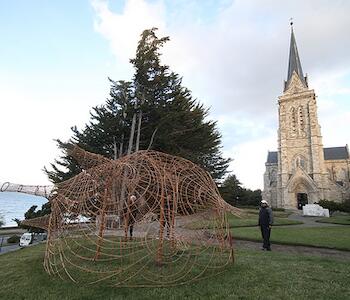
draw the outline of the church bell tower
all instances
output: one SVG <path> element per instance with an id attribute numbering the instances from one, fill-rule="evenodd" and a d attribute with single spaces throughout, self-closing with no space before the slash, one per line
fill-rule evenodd
<path id="1" fill-rule="evenodd" d="M 282 207 L 294 209 L 301 205 L 312 203 L 324 198 L 324 186 L 326 185 L 327 175 L 324 169 L 324 158 L 321 131 L 318 121 L 317 112 L 316 96 L 314 90 L 309 89 L 307 76 L 304 76 L 299 56 L 293 26 L 291 22 L 291 35 L 287 79 L 284 84 L 283 94 L 278 98 L 279 114 L 278 147 L 277 193 L 277 207 Z"/>

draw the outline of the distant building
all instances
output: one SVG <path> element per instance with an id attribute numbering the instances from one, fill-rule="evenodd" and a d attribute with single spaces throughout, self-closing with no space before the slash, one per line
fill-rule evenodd
<path id="1" fill-rule="evenodd" d="M 283 93 L 278 99 L 279 111 L 278 152 L 268 152 L 264 177 L 264 186 L 263 199 L 267 200 L 273 207 L 293 209 L 300 208 L 305 204 L 318 202 L 320 200 L 329 200 L 340 202 L 350 197 L 350 161 L 348 145 L 340 147 L 323 148 L 321 130 L 318 122 L 316 98 L 314 90 L 309 89 L 307 76 L 304 77 L 299 57 L 294 33 L 292 28 L 291 35 L 288 74 Z"/>

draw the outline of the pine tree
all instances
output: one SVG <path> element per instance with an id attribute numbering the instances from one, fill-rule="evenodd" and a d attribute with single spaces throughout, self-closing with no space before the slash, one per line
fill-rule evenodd
<path id="1" fill-rule="evenodd" d="M 206 120 L 209 112 L 197 100 L 193 99 L 189 90 L 183 87 L 179 75 L 171 71 L 168 66 L 161 64 L 160 57 L 160 49 L 169 39 L 168 37 L 158 38 L 156 34 L 156 28 L 143 31 L 137 49 L 135 58 L 130 60 L 136 70 L 131 82 L 117 81 L 110 80 L 111 84 L 110 97 L 104 105 L 93 108 L 90 121 L 81 132 L 76 127 L 72 127 L 73 135 L 70 141 L 89 151 L 101 154 L 110 158 L 116 158 L 138 150 L 152 149 L 183 157 L 192 161 L 207 170 L 218 181 L 226 172 L 230 160 L 223 158 L 220 150 L 221 144 L 221 137 L 215 122 Z M 69 178 L 81 171 L 73 158 L 64 153 L 61 158 L 53 163 L 51 171 L 45 170 L 52 182 L 60 182 Z M 67 144 L 57 140 L 59 147 L 64 150 Z"/>
<path id="2" fill-rule="evenodd" d="M 241 197 L 243 192 L 243 187 L 242 189 L 241 183 L 233 173 L 226 178 L 222 184 L 219 189 L 220 193 L 224 200 L 232 205 L 237 205 L 239 201 L 239 197 Z"/>
<path id="3" fill-rule="evenodd" d="M 33 219 L 47 215 L 51 213 L 51 206 L 50 202 L 48 202 L 42 205 L 40 210 L 37 210 L 37 205 L 34 205 L 29 208 L 28 211 L 24 214 L 25 220 Z M 40 232 L 44 232 L 44 230 L 40 228 L 28 226 L 26 225 L 22 225 L 20 219 L 16 218 L 12 220 L 15 221 L 19 227 L 25 229 L 29 230 L 29 232 L 35 232 L 39 233 Z"/>
<path id="4" fill-rule="evenodd" d="M 232 205 L 237 206 L 258 206 L 262 198 L 261 191 L 260 189 L 254 190 L 247 189 L 243 187 L 241 183 L 233 173 L 227 177 L 219 188 L 220 193 L 224 200 Z"/>

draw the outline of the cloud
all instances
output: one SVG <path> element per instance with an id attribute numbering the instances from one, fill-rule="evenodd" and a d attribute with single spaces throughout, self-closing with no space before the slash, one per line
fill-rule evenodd
<path id="1" fill-rule="evenodd" d="M 161 1 L 157 1 L 150 3 L 141 0 L 130 0 L 126 1 L 122 14 L 113 13 L 108 6 L 108 1 L 93 0 L 91 3 L 95 11 L 94 29 L 109 40 L 111 49 L 115 56 L 121 63 L 128 64 L 130 58 L 133 57 L 140 35 L 145 28 L 157 27 L 164 28 L 165 26 L 164 20 L 165 8 Z"/>
<path id="2" fill-rule="evenodd" d="M 58 82 L 64 92 L 56 88 L 57 82 L 47 79 L 44 73 L 40 80 L 36 77 L 23 80 L 19 78 L 15 81 L 11 80 L 9 76 L 5 78 L 0 77 L 1 98 L 7 101 L 1 101 L 0 119 L 1 137 L 1 147 L 0 164 L 1 168 L 0 177 L 0 182 L 10 181 L 15 183 L 39 185 L 44 184 L 50 184 L 47 177 L 41 169 L 57 159 L 60 154 L 53 139 L 67 140 L 71 135 L 70 126 L 75 125 L 82 127 L 88 120 L 90 107 L 95 104 L 99 94 L 95 90 L 83 89 L 77 81 L 74 82 L 81 89 L 70 89 L 62 82 Z M 85 80 L 82 85 L 88 82 L 88 78 L 82 76 Z M 40 90 L 34 86 L 40 82 Z M 69 74 L 64 78 L 69 78 Z M 71 78 L 68 82 L 73 82 Z"/>
<path id="3" fill-rule="evenodd" d="M 346 38 L 350 27 L 350 20 L 347 13 L 350 9 L 350 2 L 338 1 L 287 1 L 268 0 L 263 2 L 255 0 L 219 1 L 175 1 L 166 1 L 126 0 L 122 12 L 114 12 L 106 1 L 92 1 L 96 14 L 95 29 L 107 39 L 117 60 L 127 65 L 129 58 L 134 56 L 137 41 L 142 30 L 155 26 L 160 28 L 160 35 L 170 35 L 171 40 L 164 49 L 163 61 L 173 70 L 183 76 L 183 83 L 192 90 L 194 96 L 211 108 L 211 118 L 216 119 L 223 136 L 224 151 L 227 156 L 234 158 L 233 169 L 243 183 L 250 187 L 262 187 L 262 179 L 267 150 L 277 149 L 277 98 L 282 92 L 282 87 L 287 71 L 290 32 L 288 21 L 290 17 L 294 16 L 294 28 L 304 71 L 309 74 L 311 88 L 315 88 L 319 98 L 321 125 L 324 130 L 325 144 L 329 144 L 328 140 L 344 144 L 350 140 L 346 119 L 350 110 L 349 101 L 339 108 L 340 96 L 345 97 L 349 93 L 348 83 L 345 79 L 350 77 L 350 39 Z M 334 131 L 329 125 L 337 116 L 343 120 L 342 127 Z"/>

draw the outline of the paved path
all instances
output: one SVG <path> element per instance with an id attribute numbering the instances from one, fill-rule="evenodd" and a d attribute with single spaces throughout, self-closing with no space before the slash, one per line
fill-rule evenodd
<path id="1" fill-rule="evenodd" d="M 290 215 L 289 214 L 288 219 L 297 221 L 302 222 L 304 224 L 288 225 L 285 226 L 292 227 L 324 227 L 339 226 L 343 226 L 339 224 L 325 223 L 316 222 L 316 220 L 318 220 L 322 218 L 320 217 L 316 217 L 304 216 L 302 215 L 302 211 L 295 211 Z M 348 225 L 343 225 L 346 226 Z"/>
<path id="2" fill-rule="evenodd" d="M 6 245 L 1 247 L 0 255 L 6 253 L 14 251 L 24 249 L 18 245 L 20 244 L 8 244 Z M 35 245 L 37 245 L 41 243 L 46 243 L 46 241 L 40 241 L 42 242 L 34 241 L 33 243 L 28 246 L 24 247 L 31 247 Z"/>
<path id="3" fill-rule="evenodd" d="M 302 255 L 321 256 L 327 258 L 332 258 L 346 260 L 350 260 L 350 251 L 343 251 L 339 250 L 322 248 L 290 245 L 286 245 L 272 244 L 272 251 L 277 252 L 290 253 L 296 255 Z M 261 250 L 262 242 L 256 242 L 243 240 L 239 240 L 235 239 L 235 247 L 238 249 Z"/>
<path id="4" fill-rule="evenodd" d="M 17 248 L 20 248 L 17 242 L 16 244 L 7 243 L 7 239 L 11 236 L 9 235 L 0 235 L 0 254 L 2 254 L 10 251 L 17 250 Z"/>
<path id="5" fill-rule="evenodd" d="M 2 246 L 1 248 L 0 255 L 5 253 L 15 251 L 21 249 L 18 244 L 13 244 L 15 245 L 10 245 Z"/>
<path id="6" fill-rule="evenodd" d="M 299 255 L 316 255 L 329 258 L 343 259 L 350 260 L 350 251 L 344 251 L 333 249 L 292 245 L 288 245 L 272 244 L 272 250 L 277 252 L 281 252 L 294 254 Z M 290 216 L 289 214 L 288 219 L 303 222 L 303 224 L 289 225 L 283 225 L 277 227 L 303 227 L 301 228 L 314 227 L 349 226 L 347 225 L 343 225 L 327 223 L 320 223 L 315 221 L 320 219 L 320 217 L 315 217 L 303 216 L 301 211 L 294 211 Z M 261 250 L 261 242 L 248 241 L 244 240 L 235 240 L 235 246 L 239 249 Z"/>

